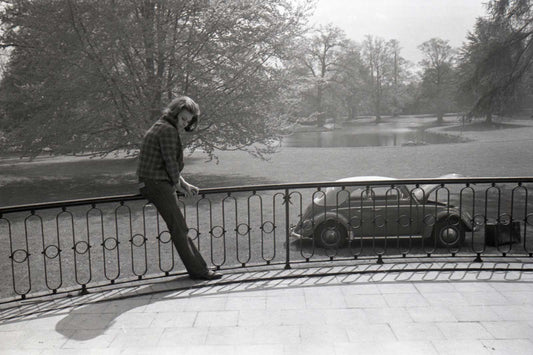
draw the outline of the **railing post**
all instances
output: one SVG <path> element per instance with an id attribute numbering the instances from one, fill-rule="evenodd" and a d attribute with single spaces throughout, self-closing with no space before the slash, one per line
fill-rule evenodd
<path id="1" fill-rule="evenodd" d="M 285 193 L 284 200 L 285 207 L 286 237 L 285 245 L 286 253 L 286 260 L 285 269 L 291 269 L 290 262 L 290 244 L 289 246 L 290 238 L 290 224 L 289 226 L 290 221 L 289 206 L 290 200 L 289 189 L 285 189 Z"/>

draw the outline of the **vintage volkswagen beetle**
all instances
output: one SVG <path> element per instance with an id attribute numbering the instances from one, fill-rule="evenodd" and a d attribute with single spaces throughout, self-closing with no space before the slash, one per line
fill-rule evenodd
<path id="1" fill-rule="evenodd" d="M 333 248 L 343 246 L 347 241 L 360 239 L 409 238 L 423 238 L 426 245 L 432 245 L 454 249 L 459 248 L 464 241 L 466 231 L 472 231 L 473 223 L 471 215 L 465 211 L 460 211 L 457 207 L 435 199 L 435 190 L 439 189 L 440 184 L 428 184 L 409 190 L 406 186 L 396 185 L 392 188 L 388 185 L 329 187 L 313 194 L 312 203 L 305 208 L 300 220 L 291 230 L 291 236 L 299 238 L 313 238 L 318 246 Z M 336 180 L 340 182 L 353 182 L 397 180 L 393 178 L 377 176 L 360 176 Z M 438 178 L 450 179 L 463 177 L 457 174 L 448 174 Z"/>

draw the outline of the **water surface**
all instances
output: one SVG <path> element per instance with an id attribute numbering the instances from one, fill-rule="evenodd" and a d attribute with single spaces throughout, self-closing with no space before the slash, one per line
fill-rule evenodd
<path id="1" fill-rule="evenodd" d="M 423 127 L 389 127 L 377 126 L 373 128 L 349 127 L 337 128 L 333 130 L 318 132 L 298 132 L 284 138 L 282 142 L 282 147 L 311 147 L 315 148 L 320 147 L 358 147 L 381 146 L 402 146 L 453 143 L 458 143 L 466 141 L 460 137 L 452 135 L 440 134 L 429 132 Z"/>

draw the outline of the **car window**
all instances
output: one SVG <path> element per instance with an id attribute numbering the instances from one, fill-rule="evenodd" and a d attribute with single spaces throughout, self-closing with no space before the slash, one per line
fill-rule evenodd
<path id="1" fill-rule="evenodd" d="M 362 188 L 358 188 L 352 191 L 351 195 L 352 199 L 359 199 L 363 198 L 363 200 L 385 200 L 396 201 L 399 199 L 405 199 L 407 196 L 405 192 L 403 187 L 393 188 L 386 186 L 374 186 L 376 187 Z"/>
<path id="2" fill-rule="evenodd" d="M 324 204 L 327 206 L 332 206 L 339 205 L 347 201 L 350 195 L 351 190 L 347 187 L 344 191 L 341 187 L 329 187 L 321 191 L 317 191 L 314 195 L 313 200 L 315 204 L 323 206 Z"/>

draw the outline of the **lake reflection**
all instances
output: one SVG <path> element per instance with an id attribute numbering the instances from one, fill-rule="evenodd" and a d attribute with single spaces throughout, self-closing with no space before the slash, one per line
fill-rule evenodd
<path id="1" fill-rule="evenodd" d="M 282 147 L 356 147 L 379 146 L 401 146 L 452 143 L 457 143 L 465 141 L 458 137 L 427 132 L 422 128 L 412 129 L 407 128 L 401 129 L 380 130 L 373 132 L 361 132 L 354 128 L 345 128 L 330 131 L 318 132 L 301 132 L 295 133 L 290 136 L 283 138 Z"/>

